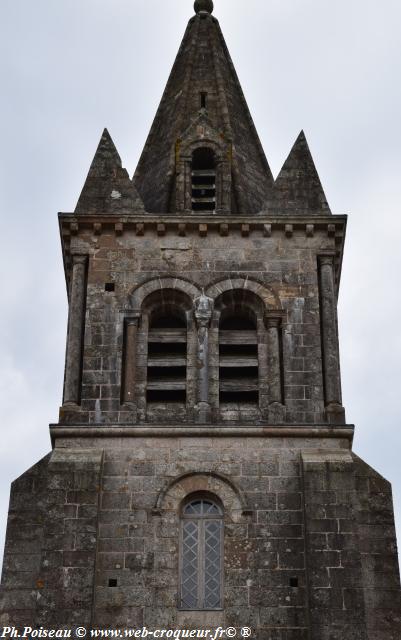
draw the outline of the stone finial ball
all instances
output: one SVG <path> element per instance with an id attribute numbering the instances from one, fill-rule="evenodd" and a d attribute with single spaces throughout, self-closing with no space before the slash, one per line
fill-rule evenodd
<path id="1" fill-rule="evenodd" d="M 214 5 L 212 0 L 195 0 L 194 7 L 196 13 L 202 12 L 202 11 L 210 13 L 214 12 L 213 11 Z"/>

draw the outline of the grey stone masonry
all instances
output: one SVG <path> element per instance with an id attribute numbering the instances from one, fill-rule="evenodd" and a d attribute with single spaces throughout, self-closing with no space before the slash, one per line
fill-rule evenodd
<path id="1" fill-rule="evenodd" d="M 31 626 L 42 625 L 46 628 L 57 628 L 78 623 L 90 626 L 97 537 L 98 489 L 102 451 L 76 449 L 57 449 L 12 484 L 0 603 L 0 625 Z"/>
<path id="2" fill-rule="evenodd" d="M 338 640 L 342 638 L 396 640 L 401 630 L 399 611 L 400 593 L 394 527 L 388 484 L 349 451 L 351 430 L 331 428 L 333 434 L 319 437 L 311 431 L 281 437 L 279 428 L 263 436 L 248 436 L 243 428 L 224 436 L 224 428 L 217 429 L 218 435 L 190 435 L 185 427 L 170 428 L 170 435 L 158 436 L 130 435 L 114 437 L 110 428 L 88 438 L 85 426 L 78 429 L 54 427 L 55 451 L 13 484 L 0 605 L 0 625 L 79 625 L 104 628 L 160 627 L 173 628 L 250 625 L 257 639 Z M 182 611 L 178 605 L 178 575 L 180 504 L 185 496 L 202 492 L 217 496 L 224 505 L 224 609 L 205 613 Z"/>
<path id="3" fill-rule="evenodd" d="M 355 465 L 351 454 L 347 451 L 323 452 L 302 453 L 302 464 L 305 499 L 306 549 L 309 561 L 308 572 L 310 592 L 311 640 L 325 640 L 341 633 L 342 637 L 367 640 L 366 615 L 366 604 L 364 595 L 357 515 L 357 502 L 362 497 L 357 494 L 355 474 Z"/>
<path id="4" fill-rule="evenodd" d="M 324 370 L 325 396 L 326 411 L 329 421 L 334 422 L 344 422 L 344 410 L 341 403 L 341 390 L 339 356 L 335 291 L 333 265 L 334 267 L 334 255 L 319 255 L 320 279 L 321 323 L 323 366 Z"/>
<path id="5" fill-rule="evenodd" d="M 319 423 L 332 420 L 330 410 L 337 407 L 330 398 L 339 398 L 338 341 L 335 318 L 336 296 L 346 219 L 342 216 L 332 216 L 330 223 L 315 219 L 313 235 L 310 235 L 311 217 L 293 224 L 290 235 L 282 219 L 249 218 L 246 234 L 239 219 L 226 217 L 203 217 L 184 224 L 177 219 L 162 218 L 164 231 L 160 236 L 160 223 L 138 215 L 131 218 L 103 219 L 101 231 L 94 234 L 92 217 L 61 215 L 60 221 L 67 261 L 78 251 L 87 255 L 88 267 L 82 369 L 82 385 L 79 391 L 80 405 L 72 410 L 65 403 L 60 415 L 61 422 L 122 423 L 154 421 L 191 422 L 200 402 L 207 406 L 204 421 L 241 420 L 276 423 Z M 259 402 L 239 409 L 236 405 L 222 406 L 219 394 L 219 328 L 220 308 L 228 310 L 228 296 L 244 309 L 252 309 L 257 319 L 257 362 L 259 373 Z M 148 405 L 147 394 L 149 324 L 155 304 L 182 307 L 186 315 L 187 329 L 187 400 L 170 407 L 163 403 Z M 200 339 L 205 330 L 196 319 L 196 302 L 203 290 L 213 305 L 211 323 L 208 329 L 207 368 L 198 366 Z M 319 255 L 333 253 L 330 288 L 320 286 Z M 335 415 L 336 422 L 345 422 L 342 407 Z M 74 310 L 75 325 L 82 327 Z M 73 365 L 78 371 L 78 359 L 73 357 Z M 326 396 L 334 388 L 335 396 Z M 265 226 L 272 227 L 267 236 Z M 223 223 L 227 229 L 220 235 Z"/>
<path id="6" fill-rule="evenodd" d="M 256 213 L 262 209 L 272 187 L 273 179 L 218 22 L 212 15 L 202 12 L 193 17 L 189 23 L 136 171 L 134 181 L 143 200 L 147 211 L 155 213 L 173 212 L 181 208 L 176 202 L 175 192 L 180 190 L 180 182 L 186 179 L 185 172 L 191 170 L 186 163 L 180 163 L 188 142 L 193 143 L 193 123 L 200 116 L 209 131 L 197 135 L 203 142 L 212 143 L 215 151 L 223 144 L 225 159 L 229 161 L 229 175 L 222 174 L 222 192 L 228 187 L 234 213 Z M 206 96 L 206 105 L 202 108 L 201 93 Z"/>
<path id="7" fill-rule="evenodd" d="M 86 293 L 86 274 L 87 256 L 77 255 L 72 256 L 72 272 L 70 298 L 66 358 L 64 394 L 64 404 L 76 406 L 80 403 L 81 395 L 82 349 Z"/>
<path id="8" fill-rule="evenodd" d="M 355 427 L 346 423 L 341 393 L 337 308 L 347 217 L 331 213 L 304 134 L 300 135 L 275 182 L 270 171 L 210 0 L 195 0 L 195 15 L 190 21 L 133 180 L 129 178 L 108 131 L 104 130 L 74 213 L 58 214 L 69 302 L 64 395 L 58 424 L 49 427 L 53 451 L 12 484 L 0 598 L 0 626 L 54 629 L 169 629 L 206 629 L 250 627 L 254 640 L 401 640 L 401 591 L 390 484 L 351 451 Z"/>
<path id="9" fill-rule="evenodd" d="M 331 213 L 329 206 L 304 133 L 302 130 L 274 184 L 272 199 L 269 204 L 271 210 L 282 211 L 293 213 L 312 214 Z"/>
<path id="10" fill-rule="evenodd" d="M 122 390 L 123 394 L 122 403 L 128 406 L 131 406 L 134 400 L 135 392 L 135 356 L 136 340 L 139 318 L 128 318 L 125 323 L 124 361 L 122 380 Z"/>

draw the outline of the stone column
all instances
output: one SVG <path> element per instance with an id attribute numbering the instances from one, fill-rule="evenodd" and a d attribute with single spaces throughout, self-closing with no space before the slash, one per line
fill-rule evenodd
<path id="1" fill-rule="evenodd" d="M 195 309 L 195 316 L 198 328 L 198 402 L 195 408 L 195 411 L 198 423 L 206 423 L 210 421 L 211 411 L 209 400 L 209 344 L 208 335 L 210 323 L 213 311 L 213 300 L 203 294 L 194 301 Z"/>
<path id="2" fill-rule="evenodd" d="M 135 392 L 136 368 L 136 351 L 137 333 L 139 321 L 139 316 L 127 318 L 125 321 L 125 329 L 124 352 L 123 356 L 124 360 L 123 400 L 123 404 L 130 405 L 134 404 Z"/>
<path id="3" fill-rule="evenodd" d="M 192 170 L 191 166 L 192 158 L 185 156 L 179 154 L 179 145 L 176 149 L 177 166 L 176 177 L 176 207 L 177 211 L 181 211 L 187 213 L 192 213 Z"/>
<path id="4" fill-rule="evenodd" d="M 84 321 L 86 301 L 86 274 L 87 256 L 81 255 L 74 255 L 72 258 L 73 261 L 70 294 L 66 359 L 65 379 L 64 390 L 64 405 L 70 405 L 74 406 L 79 405 L 81 392 L 81 377 L 84 333 L 85 319 Z"/>
<path id="5" fill-rule="evenodd" d="M 321 338 L 323 362 L 323 371 L 325 394 L 325 407 L 327 419 L 331 423 L 345 423 L 345 412 L 342 406 L 341 391 L 338 337 L 337 332 L 336 299 L 334 281 L 334 255 L 319 256 L 320 296 L 321 332 Z"/>
<path id="6" fill-rule="evenodd" d="M 276 424 L 284 422 L 285 408 L 283 404 L 282 389 L 282 367 L 281 358 L 280 335 L 282 320 L 282 313 L 270 313 L 266 315 L 267 339 L 269 382 L 269 423 Z"/>

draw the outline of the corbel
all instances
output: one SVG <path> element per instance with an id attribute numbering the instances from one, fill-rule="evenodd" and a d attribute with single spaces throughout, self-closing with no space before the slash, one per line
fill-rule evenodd
<path id="1" fill-rule="evenodd" d="M 272 233 L 272 225 L 270 224 L 264 224 L 263 227 L 263 232 L 265 237 L 271 237 Z"/>
<path id="2" fill-rule="evenodd" d="M 123 223 L 120 222 L 115 224 L 115 232 L 117 236 L 121 236 L 123 233 L 124 228 Z"/>
<path id="3" fill-rule="evenodd" d="M 225 237 L 229 235 L 229 227 L 227 223 L 221 223 L 219 227 L 219 233 L 221 237 Z"/>

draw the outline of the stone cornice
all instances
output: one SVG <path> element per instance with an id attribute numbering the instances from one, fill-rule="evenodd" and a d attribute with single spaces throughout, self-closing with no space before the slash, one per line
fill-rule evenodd
<path id="1" fill-rule="evenodd" d="M 231 214 L 227 215 L 191 214 L 186 215 L 165 213 L 167 214 L 138 213 L 121 215 L 101 213 L 95 214 L 76 214 L 68 212 L 62 212 L 58 214 L 60 221 L 81 224 L 93 223 L 114 224 L 120 222 L 127 224 L 141 222 L 148 225 L 164 222 L 169 225 L 183 223 L 189 225 L 204 223 L 214 225 L 224 223 L 231 225 L 236 224 L 244 224 L 259 225 L 267 223 L 284 226 L 288 224 L 292 224 L 298 227 L 307 224 L 323 225 L 338 224 L 346 222 L 348 216 L 344 214 L 338 215 L 298 215 L 261 213 L 254 215 L 245 215 Z"/>
<path id="2" fill-rule="evenodd" d="M 101 214 L 89 214 L 59 213 L 59 224 L 66 278 L 68 284 L 70 268 L 70 250 L 71 238 L 89 230 L 95 236 L 99 236 L 105 231 L 114 230 L 116 236 L 121 236 L 125 233 L 132 233 L 139 237 L 149 233 L 159 237 L 174 234 L 178 237 L 195 236 L 206 239 L 209 233 L 216 233 L 223 237 L 238 234 L 245 238 L 256 234 L 261 237 L 269 238 L 274 234 L 280 233 L 290 241 L 301 233 L 307 238 L 312 237 L 317 233 L 323 233 L 333 240 L 333 249 L 335 253 L 335 276 L 337 291 L 339 287 L 347 221 L 347 215 L 299 215 L 293 216 L 285 215 L 270 215 L 263 213 L 251 216 L 229 215 L 196 215 L 156 214 L 141 213 L 125 215 Z"/>

